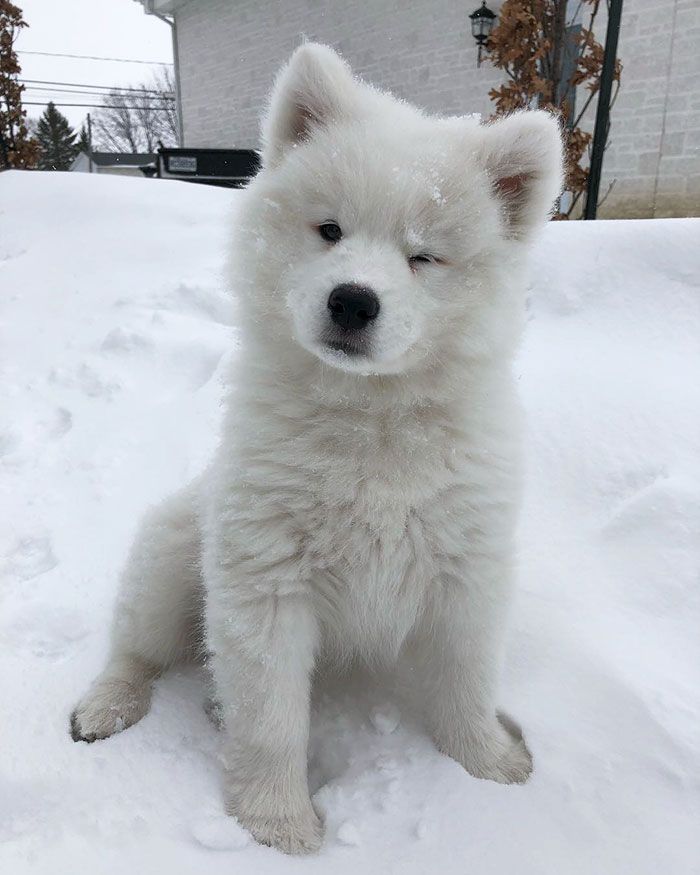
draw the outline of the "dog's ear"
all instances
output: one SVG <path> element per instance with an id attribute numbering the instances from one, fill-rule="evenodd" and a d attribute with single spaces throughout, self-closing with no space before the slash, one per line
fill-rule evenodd
<path id="1" fill-rule="evenodd" d="M 271 97 L 268 111 L 262 125 L 263 153 L 263 166 L 274 166 L 289 147 L 306 139 L 314 126 L 324 125 L 352 114 L 356 104 L 356 86 L 349 67 L 336 52 L 326 46 L 313 43 L 306 43 L 299 47 L 278 75 Z"/>
<path id="2" fill-rule="evenodd" d="M 520 238 L 546 220 L 561 192 L 563 181 L 563 155 L 561 131 L 558 119 L 544 111 L 521 111 L 482 126 L 481 156 L 495 195 L 500 203 L 506 234 L 511 237 Z"/>

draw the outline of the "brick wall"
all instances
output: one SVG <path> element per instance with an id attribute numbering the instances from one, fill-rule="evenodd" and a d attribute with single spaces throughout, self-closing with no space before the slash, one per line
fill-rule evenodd
<path id="1" fill-rule="evenodd" d="M 191 0 L 176 11 L 179 48 L 185 143 L 192 146 L 250 147 L 258 144 L 259 116 L 276 71 L 304 37 L 335 45 L 362 77 L 434 112 L 447 114 L 490 113 L 488 90 L 500 81 L 500 74 L 486 63 L 478 69 L 468 15 L 479 3 L 453 0 L 259 0 Z M 700 215 L 700 0 L 625 0 L 619 50 L 624 65 L 623 84 L 615 108 L 610 147 L 606 155 L 601 194 L 614 178 L 615 184 L 600 212 L 604 216 Z M 600 39 L 604 38 L 605 17 L 601 14 Z M 592 124 L 593 106 L 587 121 Z"/>
<path id="2" fill-rule="evenodd" d="M 609 146 L 605 157 L 601 196 L 605 193 L 611 181 L 615 180 L 614 188 L 598 213 L 604 217 L 636 217 L 700 215 L 700 0 L 624 0 L 621 32 L 618 53 L 623 63 L 622 86 L 613 112 Z M 600 39 L 604 40 L 604 16 L 601 16 Z"/>
<path id="3" fill-rule="evenodd" d="M 177 12 L 186 144 L 247 147 L 257 144 L 259 112 L 277 71 L 304 37 L 334 45 L 362 77 L 434 112 L 456 114 L 489 110 L 488 90 L 501 76 L 487 65 L 477 68 L 477 54 L 467 14 L 479 4 L 473 0 L 471 5 L 453 0 L 330 0 L 286 0 L 272 3 L 261 0 L 192 0 Z"/>

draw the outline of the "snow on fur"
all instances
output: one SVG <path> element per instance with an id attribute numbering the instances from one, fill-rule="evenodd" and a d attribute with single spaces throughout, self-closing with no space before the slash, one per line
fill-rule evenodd
<path id="1" fill-rule="evenodd" d="M 525 342 L 516 367 L 528 418 L 528 481 L 521 528 L 520 587 L 513 618 L 501 704 L 521 721 L 535 759 L 535 773 L 525 786 L 502 786 L 474 779 L 438 751 L 404 705 L 389 700 L 381 684 L 359 683 L 320 701 L 312 729 L 310 776 L 316 803 L 326 818 L 327 836 L 319 856 L 299 862 L 255 844 L 222 815 L 218 734 L 204 712 L 205 680 L 195 671 L 172 673 L 157 684 L 152 710 L 137 726 L 101 744 L 75 745 L 67 732 L 68 713 L 104 660 L 117 576 L 142 511 L 200 471 L 216 445 L 222 373 L 237 334 L 220 273 L 227 217 L 238 194 L 176 183 L 53 174 L 4 173 L 0 178 L 0 314 L 3 328 L 0 392 L 0 497 L 5 525 L 0 533 L 0 677 L 4 705 L 0 733 L 0 868 L 14 874 L 70 871 L 76 865 L 104 873 L 138 871 L 304 872 L 501 873 L 691 873 L 696 862 L 700 696 L 700 603 L 697 584 L 700 470 L 698 464 L 700 309 L 698 294 L 700 221 L 684 220 L 550 224 L 538 245 Z"/>

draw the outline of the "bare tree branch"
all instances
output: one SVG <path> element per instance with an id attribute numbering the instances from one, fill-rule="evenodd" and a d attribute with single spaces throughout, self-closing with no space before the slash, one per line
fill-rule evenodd
<path id="1" fill-rule="evenodd" d="M 574 129 L 578 126 L 595 95 L 595 92 L 591 92 L 585 102 L 583 106 L 573 124 Z"/>
<path id="2" fill-rule="evenodd" d="M 152 153 L 160 140 L 166 145 L 176 145 L 178 140 L 178 122 L 173 73 L 166 67 L 162 72 L 156 75 L 152 82 L 141 84 L 137 89 L 128 91 L 120 89 L 113 90 L 105 97 L 105 108 L 96 112 L 94 124 L 95 140 L 100 147 L 115 151 L 142 152 Z"/>
<path id="3" fill-rule="evenodd" d="M 613 189 L 618 179 L 613 179 L 610 183 L 607 190 L 605 194 L 602 198 L 598 200 L 597 206 L 600 207 L 606 200 Z"/>
<path id="4" fill-rule="evenodd" d="M 605 0 L 577 0 L 573 19 L 578 19 L 585 5 L 588 25 L 571 31 L 567 28 L 565 0 L 503 0 L 498 21 L 488 40 L 486 58 L 497 68 L 506 73 L 500 86 L 490 89 L 489 96 L 495 105 L 495 116 L 501 116 L 534 104 L 557 115 L 563 122 L 566 173 L 565 190 L 569 193 L 570 205 L 565 212 L 560 209 L 557 219 L 571 216 L 587 186 L 592 131 L 580 127 L 599 88 L 605 48 L 595 39 L 594 28 L 597 13 Z M 573 103 L 578 85 L 587 89 L 581 99 L 583 105 L 576 109 Z M 619 87 L 621 66 L 618 60 L 615 67 L 615 79 Z"/>

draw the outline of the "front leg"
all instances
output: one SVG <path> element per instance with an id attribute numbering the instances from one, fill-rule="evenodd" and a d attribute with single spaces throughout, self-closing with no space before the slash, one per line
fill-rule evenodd
<path id="1" fill-rule="evenodd" d="M 225 734 L 224 751 L 226 808 L 258 841 L 293 855 L 318 850 L 322 840 L 322 826 L 310 802 L 307 779 L 307 750 L 309 729 L 310 683 L 317 640 L 317 626 L 308 594 L 302 588 L 281 592 L 272 581 L 238 580 L 233 591 L 226 587 L 210 590 L 207 613 L 208 635 L 216 692 L 221 705 Z"/>
<path id="2" fill-rule="evenodd" d="M 520 734 L 497 717 L 496 702 L 505 621 L 510 592 L 508 570 L 495 561 L 482 561 L 462 570 L 459 581 L 452 575 L 440 584 L 416 636 L 418 669 L 423 681 L 427 717 L 438 748 L 460 763 L 474 776 L 504 783 L 524 783 L 532 772 L 532 758 Z"/>

